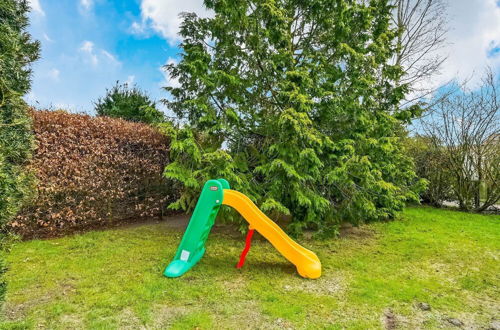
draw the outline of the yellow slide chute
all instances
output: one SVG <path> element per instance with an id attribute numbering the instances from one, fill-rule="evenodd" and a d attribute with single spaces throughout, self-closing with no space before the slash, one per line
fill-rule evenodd
<path id="1" fill-rule="evenodd" d="M 223 194 L 223 199 L 222 204 L 230 206 L 239 212 L 249 224 L 251 229 L 255 229 L 263 236 L 288 260 L 295 265 L 300 276 L 307 278 L 315 279 L 321 277 L 321 262 L 315 253 L 303 247 L 290 238 L 279 226 L 270 219 L 245 195 L 237 191 L 228 189 L 224 189 Z"/>

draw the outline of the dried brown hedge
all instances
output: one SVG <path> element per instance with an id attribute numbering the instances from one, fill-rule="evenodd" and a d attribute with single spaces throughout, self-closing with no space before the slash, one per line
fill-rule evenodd
<path id="1" fill-rule="evenodd" d="M 168 159 L 168 139 L 146 124 L 128 122 L 120 119 L 73 114 L 61 111 L 33 111 L 34 127 L 37 144 L 37 148 L 30 166 L 37 177 L 37 194 L 30 206 L 25 208 L 10 225 L 13 231 L 25 237 L 44 236 L 56 236 L 85 228 L 101 226 L 128 219 L 160 215 L 173 197 L 172 184 L 161 176 Z"/>

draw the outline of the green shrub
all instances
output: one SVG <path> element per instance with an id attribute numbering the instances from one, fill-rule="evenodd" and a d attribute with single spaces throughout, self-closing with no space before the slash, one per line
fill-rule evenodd
<path id="1" fill-rule="evenodd" d="M 417 200 L 422 184 L 416 178 L 412 161 L 403 151 L 398 129 L 413 118 L 418 111 L 417 107 L 402 109 L 398 106 L 409 87 L 398 83 L 404 72 L 400 66 L 392 64 L 398 31 L 391 28 L 391 7 L 388 1 L 300 1 L 296 0 L 252 2 L 240 1 L 208 1 L 204 3 L 216 13 L 213 18 L 200 18 L 193 14 L 184 14 L 181 30 L 183 52 L 179 63 L 166 66 L 170 76 L 179 81 L 180 87 L 166 87 L 172 98 L 165 103 L 187 124 L 179 130 L 168 128 L 172 138 L 172 162 L 166 169 L 166 175 L 183 183 L 185 191 L 172 208 L 189 209 L 193 207 L 202 183 L 209 178 L 225 177 L 238 189 L 247 194 L 266 212 L 273 214 L 289 214 L 293 217 L 289 230 L 297 233 L 306 227 L 327 232 L 339 221 L 362 222 L 391 218 L 404 207 L 406 200 Z"/>
<path id="2" fill-rule="evenodd" d="M 120 84 L 117 82 L 112 88 L 106 91 L 106 96 L 98 99 L 95 103 L 95 110 L 98 116 L 104 116 L 124 119 L 130 121 L 148 123 L 156 123 L 163 122 L 165 119 L 164 114 L 156 108 L 156 104 L 150 98 L 147 94 L 135 86 L 131 87 L 127 84 Z"/>
<path id="3" fill-rule="evenodd" d="M 422 202 L 430 204 L 434 206 L 441 206 L 443 201 L 453 199 L 452 180 L 452 175 L 446 162 L 444 151 L 436 146 L 428 137 L 419 135 L 414 137 L 409 137 L 405 139 L 405 146 L 409 154 L 413 158 L 416 168 L 416 174 L 427 181 L 427 188 L 421 192 L 421 196 Z"/>
<path id="4" fill-rule="evenodd" d="M 25 167 L 31 155 L 33 144 L 28 107 L 22 99 L 23 95 L 27 93 L 30 87 L 30 64 L 39 57 L 39 43 L 31 40 L 30 36 L 26 31 L 28 24 L 27 14 L 29 10 L 28 2 L 21 0 L 1 0 L 0 5 L 0 225 L 1 235 L 0 239 L 1 249 L 4 250 L 5 236 L 5 230 L 4 226 L 19 210 L 32 188 L 32 177 L 25 171 Z M 0 301 L 3 301 L 6 286 L 2 279 L 5 268 L 4 260 L 0 260 Z"/>

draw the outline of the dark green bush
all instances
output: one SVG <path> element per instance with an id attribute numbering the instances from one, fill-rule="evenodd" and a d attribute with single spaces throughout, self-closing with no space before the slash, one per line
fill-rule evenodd
<path id="1" fill-rule="evenodd" d="M 1 0 L 0 5 L 0 210 L 1 248 L 5 249 L 5 225 L 19 210 L 32 189 L 33 185 L 32 176 L 26 172 L 25 166 L 29 160 L 33 147 L 33 140 L 28 107 L 21 97 L 28 92 L 30 87 L 30 64 L 39 57 L 39 43 L 31 40 L 30 36 L 26 31 L 28 24 L 27 14 L 29 10 L 28 2 L 21 0 Z M 0 301 L 3 301 L 5 290 L 5 283 L 0 279 Z M 4 261 L 0 261 L 0 278 L 6 268 Z"/>
<path id="2" fill-rule="evenodd" d="M 112 88 L 106 91 L 106 96 L 98 99 L 95 103 L 95 110 L 98 116 L 104 116 L 124 119 L 130 121 L 148 123 L 156 123 L 163 122 L 165 118 L 164 114 L 156 108 L 156 104 L 150 98 L 147 94 L 135 86 L 130 87 L 128 84 L 120 84 L 117 82 Z"/>

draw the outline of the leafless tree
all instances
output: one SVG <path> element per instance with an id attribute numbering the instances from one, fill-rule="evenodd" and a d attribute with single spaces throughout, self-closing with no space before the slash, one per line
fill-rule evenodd
<path id="1" fill-rule="evenodd" d="M 406 73 L 399 82 L 401 84 L 408 84 L 410 88 L 409 96 L 402 106 L 413 102 L 423 97 L 430 95 L 433 91 L 429 83 L 434 76 L 438 74 L 441 67 L 446 58 L 441 52 L 442 48 L 446 45 L 446 35 L 448 31 L 448 27 L 447 4 L 446 0 L 392 0 L 394 6 L 393 23 L 401 32 L 397 40 L 397 44 L 398 50 L 394 60 L 397 65 L 401 65 L 404 69 Z"/>
<path id="2" fill-rule="evenodd" d="M 434 145 L 442 151 L 442 158 L 445 163 L 445 167 L 452 173 L 452 189 L 461 209 L 482 212 L 500 200 L 500 80 L 495 80 L 495 74 L 488 70 L 480 87 L 474 90 L 465 89 L 466 85 L 462 84 L 462 91 L 440 101 L 434 108 L 430 115 L 421 121 L 423 129 Z"/>

